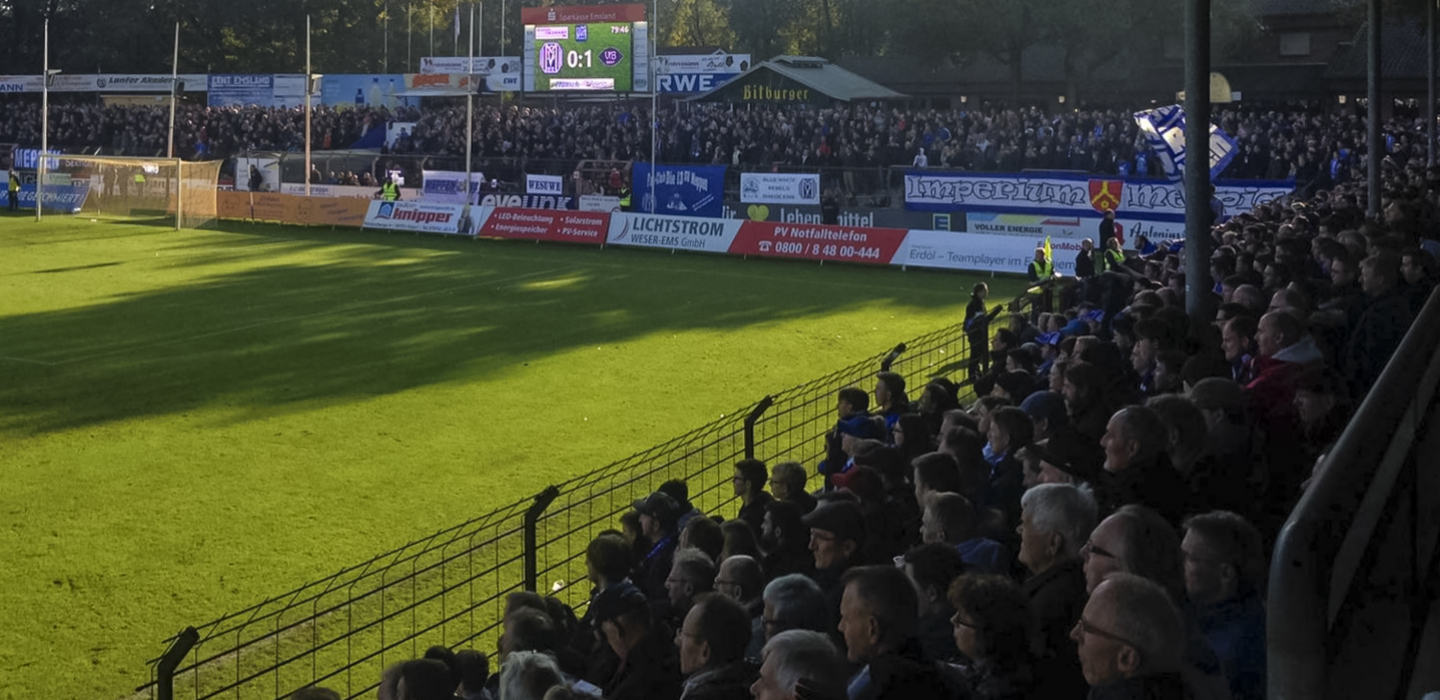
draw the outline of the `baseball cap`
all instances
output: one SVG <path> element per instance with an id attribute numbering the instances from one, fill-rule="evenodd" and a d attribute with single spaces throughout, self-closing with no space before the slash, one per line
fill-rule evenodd
<path id="1" fill-rule="evenodd" d="M 863 515 L 858 505 L 854 502 L 842 500 L 830 500 L 822 503 L 813 511 L 803 518 L 803 523 L 813 529 L 826 531 L 832 533 L 840 540 L 849 540 L 858 542 L 864 539 L 864 528 Z"/>
<path id="2" fill-rule="evenodd" d="M 661 491 L 657 491 L 649 496 L 634 501 L 633 506 L 640 513 L 654 518 L 660 521 L 663 525 L 672 526 L 678 521 L 682 513 L 680 507 L 671 496 Z"/>
<path id="3" fill-rule="evenodd" d="M 1049 427 L 1052 432 L 1058 427 L 1070 424 L 1063 396 L 1055 391 L 1041 391 L 1036 392 L 1025 398 L 1020 407 L 1033 421 L 1043 419 L 1047 421 Z"/>

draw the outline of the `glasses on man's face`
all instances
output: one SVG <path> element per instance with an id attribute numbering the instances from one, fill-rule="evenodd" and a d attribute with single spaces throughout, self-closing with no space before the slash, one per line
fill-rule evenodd
<path id="1" fill-rule="evenodd" d="M 834 541 L 838 538 L 836 536 L 819 530 L 811 529 L 810 532 L 810 537 L 812 540 L 826 542 Z"/>
<path id="2" fill-rule="evenodd" d="M 1092 636 L 1096 636 L 1123 644 L 1132 647 L 1138 651 L 1140 649 L 1136 645 L 1127 639 L 1094 626 L 1082 617 L 1078 620 L 1078 626 L 1083 635 Z"/>
<path id="3" fill-rule="evenodd" d="M 1081 555 L 1085 557 L 1094 556 L 1109 557 L 1107 558 L 1118 559 L 1116 555 L 1108 551 L 1093 544 L 1093 542 L 1087 541 L 1081 550 Z"/>

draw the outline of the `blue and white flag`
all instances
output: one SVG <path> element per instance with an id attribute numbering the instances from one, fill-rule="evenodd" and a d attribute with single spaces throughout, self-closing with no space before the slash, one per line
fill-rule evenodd
<path id="1" fill-rule="evenodd" d="M 1184 109 L 1178 104 L 1135 113 L 1134 117 L 1156 156 L 1161 170 L 1170 181 L 1179 181 L 1183 174 L 1186 159 L 1185 116 Z M 1210 175 L 1212 179 L 1217 178 L 1235 156 L 1237 146 L 1236 142 L 1212 123 L 1210 127 L 1209 153 Z"/>

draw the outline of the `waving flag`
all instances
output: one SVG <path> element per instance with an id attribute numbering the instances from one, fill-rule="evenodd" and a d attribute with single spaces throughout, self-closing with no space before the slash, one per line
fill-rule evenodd
<path id="1" fill-rule="evenodd" d="M 1161 170 L 1171 182 L 1178 181 L 1182 177 L 1186 159 L 1187 147 L 1185 136 L 1185 111 L 1179 104 L 1134 113 L 1134 117 L 1156 156 Z M 1217 178 L 1234 157 L 1237 147 L 1236 142 L 1212 123 L 1209 130 L 1210 138 L 1208 151 L 1211 179 Z"/>

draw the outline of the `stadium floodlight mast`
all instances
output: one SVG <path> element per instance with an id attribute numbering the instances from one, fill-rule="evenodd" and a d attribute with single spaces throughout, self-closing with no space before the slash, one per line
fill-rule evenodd
<path id="1" fill-rule="evenodd" d="M 168 132 L 167 147 L 167 158 L 174 158 L 176 103 L 179 96 L 178 67 L 178 60 L 180 29 L 180 24 L 177 20 L 175 28 L 174 53 L 172 63 L 172 74 Z"/>
<path id="2" fill-rule="evenodd" d="M 304 193 L 306 197 L 311 196 L 311 183 L 312 153 L 311 149 L 312 129 L 313 74 L 311 60 L 311 16 L 307 14 L 306 21 L 306 78 L 305 101 L 305 120 L 304 185 Z"/>
<path id="3" fill-rule="evenodd" d="M 467 204 L 467 211 L 472 198 L 472 189 L 476 189 L 473 182 L 473 119 L 474 97 L 479 87 L 477 80 L 477 73 L 474 69 L 476 41 L 476 12 L 475 3 L 470 3 L 470 27 L 467 66 L 468 81 L 466 90 L 467 104 L 466 114 L 467 118 L 466 137 L 466 157 L 465 200 Z"/>
<path id="4" fill-rule="evenodd" d="M 659 212 L 655 197 L 655 182 L 658 168 L 657 159 L 657 146 L 659 125 L 658 112 L 658 62 L 660 31 L 659 12 L 659 0 L 652 0 L 653 8 L 653 25 L 650 32 L 653 46 L 649 60 L 650 74 L 649 85 L 652 95 L 651 126 L 651 142 L 649 170 L 649 210 L 651 214 Z"/>
<path id="5" fill-rule="evenodd" d="M 49 33 L 48 29 L 49 23 L 48 17 L 44 23 L 44 46 L 42 92 L 42 125 L 41 146 L 38 161 L 35 204 L 36 208 L 36 221 L 39 222 L 42 218 L 43 191 L 46 172 L 48 144 L 48 90 L 54 75 L 60 74 L 60 70 L 50 70 L 48 56 Z"/>

